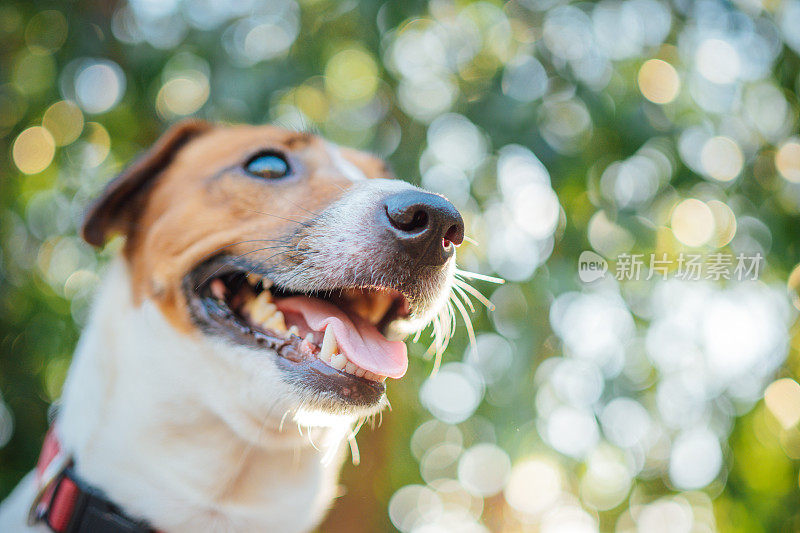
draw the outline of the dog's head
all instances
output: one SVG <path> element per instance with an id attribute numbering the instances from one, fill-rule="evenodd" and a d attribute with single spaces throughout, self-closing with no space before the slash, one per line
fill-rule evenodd
<path id="1" fill-rule="evenodd" d="M 288 394 L 287 404 L 309 406 L 322 411 L 367 414 L 382 406 L 385 379 L 403 376 L 408 362 L 403 337 L 427 325 L 447 301 L 453 276 L 455 248 L 463 239 L 464 226 L 458 211 L 446 199 L 392 178 L 384 162 L 370 155 L 338 147 L 314 135 L 267 126 L 220 126 L 189 120 L 173 127 L 140 159 L 112 183 L 90 209 L 83 228 L 84 239 L 100 247 L 112 233 L 123 233 L 135 301 L 152 300 L 174 328 L 186 334 L 206 337 L 223 347 L 246 348 L 244 357 L 274 368 Z"/>

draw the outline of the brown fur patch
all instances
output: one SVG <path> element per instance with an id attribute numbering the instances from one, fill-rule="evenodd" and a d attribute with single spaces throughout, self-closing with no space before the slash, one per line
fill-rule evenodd
<path id="1" fill-rule="evenodd" d="M 124 252 L 131 269 L 135 302 L 146 298 L 154 300 L 174 327 L 187 332 L 193 329 L 182 289 L 183 277 L 199 263 L 217 253 L 246 254 L 265 247 L 261 252 L 292 261 L 292 253 L 279 240 L 291 235 L 299 227 L 342 195 L 352 184 L 337 168 L 328 153 L 323 140 L 310 134 L 293 132 L 270 126 L 200 127 L 202 134 L 178 142 L 167 139 L 158 142 L 156 150 L 137 163 L 136 172 L 125 172 L 116 183 L 113 202 L 97 202 L 88 215 L 84 233 L 90 243 L 100 245 L 110 229 L 127 234 Z M 277 150 L 285 154 L 295 175 L 284 179 L 266 180 L 248 175 L 242 167 L 252 156 L 265 149 Z M 385 164 L 375 157 L 353 150 L 342 150 L 343 156 L 369 177 L 387 177 Z M 136 184 L 125 184 L 126 177 Z M 125 222 L 111 224 L 112 219 Z"/>

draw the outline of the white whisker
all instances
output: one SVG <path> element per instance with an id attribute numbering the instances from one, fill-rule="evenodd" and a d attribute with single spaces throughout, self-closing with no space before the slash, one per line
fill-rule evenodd
<path id="1" fill-rule="evenodd" d="M 476 351 L 477 347 L 474 331 L 469 315 L 466 309 L 462 303 L 455 296 L 451 294 L 451 300 L 461 315 L 464 320 L 468 335 L 471 347 L 474 353 Z"/>
<path id="2" fill-rule="evenodd" d="M 286 419 L 290 412 L 291 411 L 287 409 L 283 415 L 279 424 L 279 432 L 282 432 L 283 430 L 284 423 Z"/>
<path id="3" fill-rule="evenodd" d="M 366 417 L 360 417 L 357 422 L 355 426 L 351 432 L 348 438 L 353 438 L 357 435 L 361 428 L 363 426 L 367 419 Z"/>
<path id="4" fill-rule="evenodd" d="M 505 283 L 504 279 L 479 274 L 456 268 L 452 285 L 449 289 L 445 303 L 428 324 L 431 328 L 432 341 L 423 355 L 428 359 L 434 357 L 434 363 L 431 375 L 435 374 L 440 368 L 443 355 L 455 332 L 457 322 L 456 311 L 463 318 L 472 350 L 476 351 L 476 338 L 470 315 L 476 311 L 471 297 L 474 297 L 491 311 L 495 310 L 494 304 L 484 295 L 463 278 L 474 279 L 500 284 Z M 419 329 L 413 338 L 413 342 L 418 342 L 422 329 Z"/>
<path id="5" fill-rule="evenodd" d="M 452 288 L 455 294 L 461 297 L 464 303 L 468 306 L 471 313 L 475 313 L 475 309 L 471 300 L 465 291 L 456 283 L 455 283 Z"/>
<path id="6" fill-rule="evenodd" d="M 350 433 L 347 438 L 350 448 L 352 460 L 352 464 L 357 467 L 360 463 L 360 454 L 358 446 L 356 439 L 356 436 L 367 419 L 366 417 L 362 417 L 357 421 L 356 425 Z"/>
<path id="7" fill-rule="evenodd" d="M 309 431 L 307 433 L 307 439 L 311 446 L 317 451 L 321 451 L 320 449 L 313 440 L 311 429 L 309 427 Z"/>
<path id="8" fill-rule="evenodd" d="M 349 442 L 352 460 L 352 464 L 357 467 L 360 463 L 360 454 L 358 446 L 354 435 L 350 435 L 348 438 L 348 442 Z"/>
<path id="9" fill-rule="evenodd" d="M 466 278 L 479 280 L 497 284 L 504 284 L 505 280 L 501 278 L 476 273 L 456 268 L 455 273 L 456 276 Z"/>
<path id="10" fill-rule="evenodd" d="M 457 323 L 454 309 L 452 303 L 448 300 L 446 305 L 447 317 L 449 324 L 450 328 L 449 329 L 449 336 L 451 337 L 455 334 L 456 328 Z"/>
<path id="11" fill-rule="evenodd" d="M 474 287 L 465 281 L 457 279 L 453 282 L 462 289 L 468 292 L 482 303 L 490 311 L 495 311 L 495 305 L 484 295 Z"/>

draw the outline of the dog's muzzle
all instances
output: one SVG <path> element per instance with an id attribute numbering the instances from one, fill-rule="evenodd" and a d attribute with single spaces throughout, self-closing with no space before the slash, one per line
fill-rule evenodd
<path id="1" fill-rule="evenodd" d="M 427 325 L 446 302 L 453 276 L 455 248 L 464 240 L 464 221 L 454 206 L 444 198 L 396 180 L 373 179 L 356 185 L 307 222 L 293 227 L 287 235 L 277 236 L 283 244 L 260 257 L 241 247 L 241 253 L 219 256 L 198 266 L 186 279 L 185 286 L 192 314 L 199 326 L 211 333 L 220 334 L 237 343 L 274 352 L 287 380 L 318 398 L 326 398 L 326 406 L 375 406 L 381 401 L 385 378 L 401 378 L 408 366 L 407 350 L 401 339 Z"/>
<path id="2" fill-rule="evenodd" d="M 384 200 L 385 217 L 381 217 L 379 222 L 384 228 L 389 238 L 394 240 L 401 252 L 415 258 L 421 264 L 436 266 L 442 265 L 454 255 L 455 247 L 463 243 L 464 233 L 464 223 L 460 214 L 448 200 L 437 195 L 413 189 L 392 194 Z"/>

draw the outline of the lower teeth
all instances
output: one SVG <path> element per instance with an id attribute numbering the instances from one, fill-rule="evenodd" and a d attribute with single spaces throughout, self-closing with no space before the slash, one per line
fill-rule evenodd
<path id="1" fill-rule="evenodd" d="M 272 301 L 272 296 L 269 290 L 263 290 L 255 298 L 251 298 L 245 302 L 242 308 L 247 314 L 247 318 L 254 323 L 264 328 L 279 334 L 300 336 L 300 330 L 295 324 L 287 328 L 284 315 Z M 385 381 L 385 376 L 380 376 L 359 367 L 340 352 L 332 328 L 326 327 L 317 357 L 329 366 L 333 368 L 358 377 L 362 377 L 374 381 Z M 314 344 L 314 333 L 308 333 L 305 337 L 303 342 L 309 346 L 309 352 L 314 352 L 310 349 Z"/>

